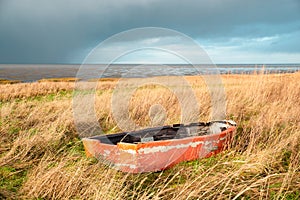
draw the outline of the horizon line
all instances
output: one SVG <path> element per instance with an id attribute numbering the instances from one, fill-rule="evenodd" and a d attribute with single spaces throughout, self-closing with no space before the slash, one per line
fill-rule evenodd
<path id="1" fill-rule="evenodd" d="M 300 65 L 300 63 L 296 63 L 292 62 L 291 63 L 287 62 L 288 63 L 206 63 L 208 64 L 200 63 L 196 64 L 184 63 L 0 63 L 0 65 L 288 65 L 286 64 L 293 65 Z"/>

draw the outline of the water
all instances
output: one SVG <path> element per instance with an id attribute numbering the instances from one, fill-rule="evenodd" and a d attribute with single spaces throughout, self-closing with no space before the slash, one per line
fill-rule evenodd
<path id="1" fill-rule="evenodd" d="M 173 76 L 194 75 L 215 73 L 217 71 L 213 67 L 205 65 L 197 66 L 197 68 L 189 65 L 167 65 L 163 66 L 159 65 L 145 65 L 145 66 L 125 64 L 115 64 L 108 67 L 105 65 L 92 65 L 86 66 L 86 78 L 91 78 L 106 77 L 140 77 L 163 76 Z M 0 79 L 20 80 L 24 82 L 31 82 L 46 78 L 52 78 L 75 77 L 81 65 L 47 64 L 23 64 L 25 65 L 0 64 Z M 300 64 L 271 64 L 263 65 L 241 64 L 223 64 L 216 67 L 221 74 L 249 74 L 262 71 L 265 73 L 291 73 L 300 71 Z"/>

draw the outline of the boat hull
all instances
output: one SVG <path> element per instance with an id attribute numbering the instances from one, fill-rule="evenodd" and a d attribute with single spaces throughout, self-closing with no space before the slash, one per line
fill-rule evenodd
<path id="1" fill-rule="evenodd" d="M 127 135 L 130 133 L 111 134 L 82 139 L 87 156 L 97 158 L 108 165 L 124 172 L 136 173 L 160 171 L 171 167 L 183 161 L 189 161 L 209 157 L 218 153 L 225 149 L 230 143 L 236 126 L 228 126 L 227 128 L 219 133 L 181 138 L 156 141 L 138 142 L 124 142 L 117 137 L 124 138 L 124 134 Z"/>

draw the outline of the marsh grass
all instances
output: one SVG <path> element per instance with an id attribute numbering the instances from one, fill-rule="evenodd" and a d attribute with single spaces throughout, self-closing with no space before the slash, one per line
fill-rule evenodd
<path id="1" fill-rule="evenodd" d="M 70 77 L 63 77 L 61 78 L 51 78 L 41 79 L 37 81 L 39 82 L 75 82 L 79 79 L 78 78 Z"/>
<path id="2" fill-rule="evenodd" d="M 227 98 L 227 117 L 236 121 L 238 125 L 233 142 L 230 148 L 215 157 L 188 162 L 181 163 L 170 169 L 160 172 L 137 174 L 127 174 L 112 169 L 93 158 L 86 158 L 82 144 L 76 132 L 73 120 L 72 105 L 72 91 L 75 83 L 59 82 L 24 83 L 10 85 L 0 85 L 0 106 L 1 110 L 0 127 L 1 142 L 0 149 L 0 198 L 47 199 L 300 199 L 300 108 L 299 104 L 300 94 L 299 73 L 294 74 L 266 75 L 261 74 L 245 75 L 223 75 L 223 80 Z M 129 106 L 130 115 L 133 121 L 143 128 L 154 125 L 149 116 L 149 110 L 152 105 L 159 104 L 165 108 L 166 114 L 166 124 L 180 122 L 181 108 L 175 95 L 169 89 L 159 86 L 150 85 L 139 88 L 131 98 Z M 96 103 L 97 118 L 103 129 L 108 133 L 120 131 L 111 112 L 111 98 L 117 81 L 111 80 L 98 83 Z M 194 89 L 201 108 L 197 119 L 206 121 L 210 118 L 209 114 L 211 110 L 209 94 L 202 79 L 194 77 L 186 77 Z"/>
<path id="3" fill-rule="evenodd" d="M 17 80 L 10 80 L 4 79 L 0 79 L 0 84 L 12 84 L 21 83 L 21 81 Z"/>

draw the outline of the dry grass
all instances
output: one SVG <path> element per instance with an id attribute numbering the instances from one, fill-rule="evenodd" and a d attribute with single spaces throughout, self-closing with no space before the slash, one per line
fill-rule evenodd
<path id="1" fill-rule="evenodd" d="M 0 84 L 14 84 L 22 82 L 18 80 L 10 80 L 4 79 L 0 79 Z"/>
<path id="2" fill-rule="evenodd" d="M 169 170 L 162 172 L 135 175 L 122 173 L 107 167 L 93 159 L 86 158 L 83 149 L 81 142 L 78 138 L 73 121 L 71 92 L 75 83 L 57 83 L 51 82 L 18 84 L 12 85 L 0 85 L 1 114 L 0 125 L 1 142 L 0 147 L 0 197 L 6 198 L 83 199 L 283 199 L 298 199 L 300 194 L 300 108 L 299 104 L 300 94 L 299 73 L 277 75 L 226 75 L 222 76 L 227 96 L 227 117 L 236 121 L 238 126 L 234 142 L 230 149 L 216 157 L 190 162 L 182 163 Z M 149 116 L 149 110 L 152 105 L 159 104 L 165 108 L 166 114 L 166 124 L 180 121 L 181 109 L 178 99 L 169 89 L 159 86 L 150 85 L 139 88 L 131 98 L 129 106 L 130 115 L 133 121 L 141 127 L 150 126 L 161 123 L 161 119 L 151 120 Z M 116 83 L 114 79 L 98 84 L 96 105 L 98 121 L 106 132 L 114 132 L 119 130 L 114 119 L 111 109 L 111 100 Z M 209 93 L 202 80 L 194 77 L 185 78 L 192 84 L 201 107 L 198 120 L 208 120 L 210 111 L 210 101 L 207 97 Z"/>
<path id="3" fill-rule="evenodd" d="M 37 81 L 39 82 L 75 82 L 79 79 L 78 78 L 68 77 L 64 77 L 62 78 L 51 78 L 41 79 Z"/>

